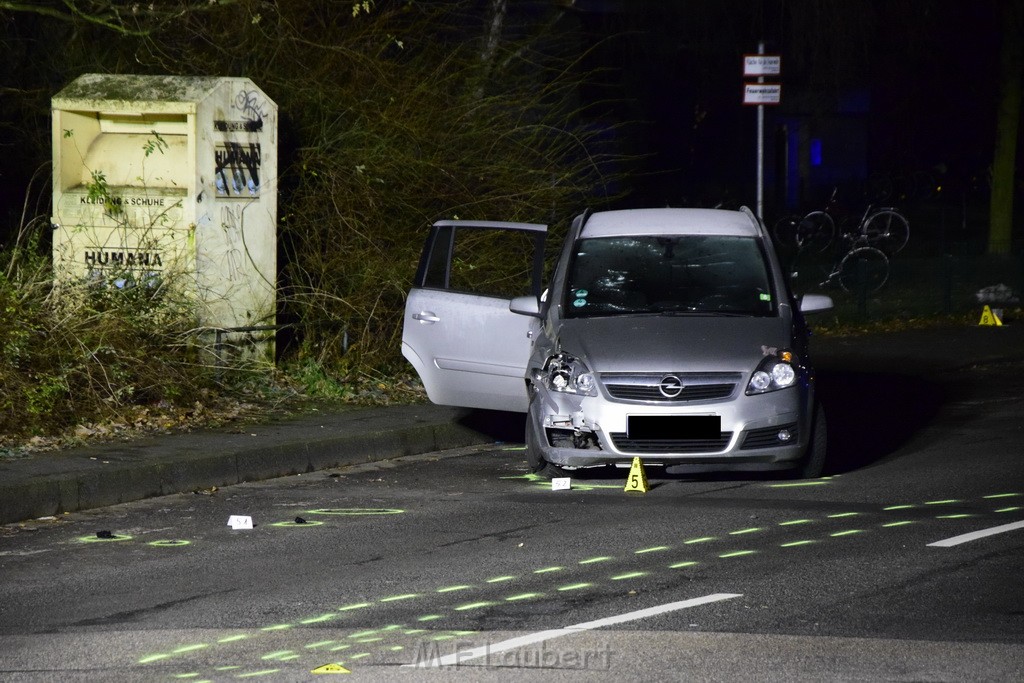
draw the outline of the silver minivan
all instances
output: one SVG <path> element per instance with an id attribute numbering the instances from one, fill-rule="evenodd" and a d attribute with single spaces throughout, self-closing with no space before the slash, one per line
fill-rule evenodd
<path id="1" fill-rule="evenodd" d="M 831 309 L 831 299 L 816 294 L 794 299 L 764 226 L 750 210 L 656 208 L 582 213 L 572 222 L 544 289 L 546 226 L 528 223 L 439 221 L 431 230 L 405 310 L 402 351 L 421 377 L 430 400 L 438 404 L 526 412 L 526 454 L 531 469 L 547 476 L 564 476 L 573 469 L 604 465 L 629 465 L 635 457 L 673 472 L 789 470 L 803 477 L 819 477 L 825 467 L 827 439 L 824 411 L 817 401 L 803 314 Z"/>

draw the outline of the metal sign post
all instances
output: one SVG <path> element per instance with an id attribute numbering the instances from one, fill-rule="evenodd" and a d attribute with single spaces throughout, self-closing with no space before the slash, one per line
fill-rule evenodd
<path id="1" fill-rule="evenodd" d="M 764 76 L 781 76 L 781 55 L 764 55 L 764 41 L 760 41 L 758 47 L 758 55 L 744 55 L 743 73 L 745 77 L 757 76 L 757 83 L 744 83 L 743 105 L 757 105 L 757 151 L 756 170 L 757 216 L 763 219 L 764 149 L 764 104 L 778 105 L 781 99 L 781 85 L 765 83 Z"/>

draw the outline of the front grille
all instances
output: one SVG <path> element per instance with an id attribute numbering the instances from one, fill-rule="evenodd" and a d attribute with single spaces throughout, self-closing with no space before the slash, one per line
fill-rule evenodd
<path id="1" fill-rule="evenodd" d="M 721 400 L 731 397 L 742 377 L 734 373 L 607 373 L 601 375 L 600 379 L 609 395 L 614 399 L 626 401 L 666 403 L 703 402 Z M 666 396 L 661 389 L 661 385 L 668 377 L 675 378 L 681 386 L 676 396 Z"/>
<path id="2" fill-rule="evenodd" d="M 741 446 L 742 450 L 765 448 L 774 447 L 786 444 L 795 444 L 799 435 L 796 422 L 777 426 L 752 430 L 748 431 L 745 436 Z M 791 437 L 787 442 L 783 442 L 778 439 L 778 433 L 784 429 L 789 430 Z"/>
<path id="3" fill-rule="evenodd" d="M 717 439 L 630 439 L 625 432 L 612 432 L 609 436 L 618 451 L 626 453 L 662 454 L 697 453 L 709 453 L 722 452 L 727 448 L 732 436 L 732 432 L 722 432 Z"/>

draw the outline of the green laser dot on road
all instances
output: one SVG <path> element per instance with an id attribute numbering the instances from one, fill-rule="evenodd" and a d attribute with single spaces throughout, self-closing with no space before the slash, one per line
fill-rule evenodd
<path id="1" fill-rule="evenodd" d="M 484 608 L 498 604 L 493 601 L 484 601 L 480 601 L 466 604 L 453 608 L 457 611 L 466 611 Z"/>
<path id="2" fill-rule="evenodd" d="M 335 644 L 336 641 L 332 640 L 327 640 L 325 641 L 321 641 L 305 645 L 304 648 L 307 649 L 315 649 Z"/>
<path id="3" fill-rule="evenodd" d="M 271 676 L 280 672 L 280 669 L 267 669 L 239 674 L 238 673 L 237 678 L 253 678 L 260 677 Z"/>
<path id="4" fill-rule="evenodd" d="M 334 613 L 329 613 L 317 617 L 313 617 L 301 620 L 299 623 L 304 624 L 311 624 L 324 622 L 336 619 L 338 615 Z"/>
<path id="5" fill-rule="evenodd" d="M 368 637 L 379 633 L 380 629 L 374 629 L 362 631 L 349 635 L 348 638 L 353 639 Z"/>
<path id="6" fill-rule="evenodd" d="M 338 611 L 348 611 L 370 607 L 371 603 L 364 602 L 345 606 L 338 608 Z"/>
<path id="7" fill-rule="evenodd" d="M 618 581 L 647 576 L 650 572 L 642 571 L 634 571 L 610 577 L 610 579 L 614 581 Z"/>
<path id="8" fill-rule="evenodd" d="M 534 592 L 535 593 L 526 593 L 517 595 L 509 596 L 503 599 L 507 602 L 513 602 L 532 599 L 543 596 L 543 594 Z"/>
<path id="9" fill-rule="evenodd" d="M 689 545 L 709 542 L 717 540 L 717 537 L 709 536 L 707 537 L 703 537 L 687 540 L 682 543 Z"/>
<path id="10" fill-rule="evenodd" d="M 689 567 L 699 564 L 695 561 L 682 561 L 669 565 L 669 568 L 673 569 L 677 569 Z"/>
<path id="11" fill-rule="evenodd" d="M 501 576 L 486 580 L 486 583 L 493 584 L 514 580 L 518 577 L 511 575 L 507 575 L 505 576 Z"/>

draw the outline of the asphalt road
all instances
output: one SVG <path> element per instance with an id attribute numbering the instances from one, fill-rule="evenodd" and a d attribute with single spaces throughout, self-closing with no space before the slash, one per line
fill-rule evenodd
<path id="1" fill-rule="evenodd" d="M 173 496 L 0 527 L 0 679 L 7 681 L 315 680 L 338 674 L 352 680 L 821 681 L 1024 680 L 1024 462 L 1020 363 L 968 368 L 940 377 L 876 367 L 829 367 L 821 372 L 837 473 L 808 483 L 775 478 L 669 476 L 650 467 L 648 493 L 624 494 L 625 470 L 599 471 L 574 478 L 567 492 L 525 475 L 514 416 L 482 414 L 502 443 Z M 226 524 L 232 515 L 251 517 L 255 528 L 235 531 Z"/>

